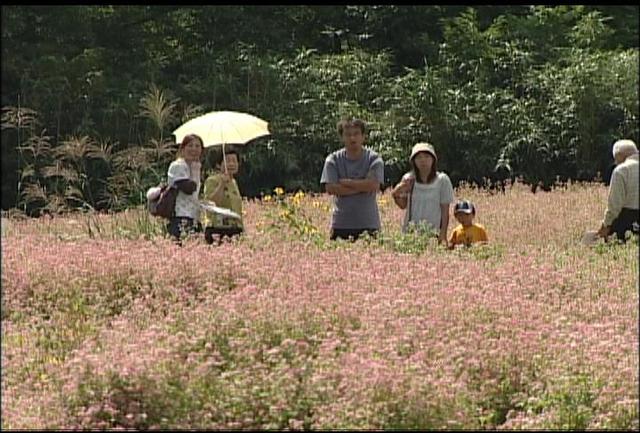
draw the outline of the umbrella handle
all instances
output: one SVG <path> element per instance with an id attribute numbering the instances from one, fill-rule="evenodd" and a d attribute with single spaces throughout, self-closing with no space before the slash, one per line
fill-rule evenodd
<path id="1" fill-rule="evenodd" d="M 228 174 L 227 163 L 226 165 L 225 147 L 225 143 L 223 143 L 222 146 L 223 161 L 225 174 Z"/>

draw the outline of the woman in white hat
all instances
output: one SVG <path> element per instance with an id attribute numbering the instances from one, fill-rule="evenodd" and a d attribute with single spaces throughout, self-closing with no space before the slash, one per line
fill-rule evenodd
<path id="1" fill-rule="evenodd" d="M 404 175 L 399 183 L 394 187 L 392 195 L 396 204 L 402 209 L 406 209 L 401 231 L 405 232 L 411 227 L 420 224 L 424 224 L 436 234 L 440 243 L 446 243 L 449 222 L 450 206 L 454 200 L 452 184 L 447 174 L 437 171 L 437 156 L 434 148 L 431 144 L 422 142 L 414 145 L 410 157 L 410 162 L 412 170 Z"/>

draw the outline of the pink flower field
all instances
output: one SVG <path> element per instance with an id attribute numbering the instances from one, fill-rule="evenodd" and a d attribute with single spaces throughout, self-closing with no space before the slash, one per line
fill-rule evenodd
<path id="1" fill-rule="evenodd" d="M 455 191 L 456 198 L 470 198 L 478 208 L 477 222 L 487 227 L 490 245 L 448 250 L 423 237 L 400 234 L 401 213 L 387 192 L 379 196 L 383 227 L 382 236 L 353 243 L 328 241 L 330 197 L 276 194 L 261 201 L 245 201 L 247 235 L 236 242 L 210 247 L 201 238 L 187 239 L 181 248 L 162 236 L 161 224 L 137 208 L 115 215 L 84 214 L 27 220 L 14 217 L 2 219 L 2 429 L 10 429 L 406 429 L 639 429 L 639 379 L 638 242 L 581 245 L 582 232 L 599 227 L 608 191 L 601 184 L 572 184 L 552 192 L 534 194 L 518 183 L 505 194 L 493 195 L 464 186 Z"/>

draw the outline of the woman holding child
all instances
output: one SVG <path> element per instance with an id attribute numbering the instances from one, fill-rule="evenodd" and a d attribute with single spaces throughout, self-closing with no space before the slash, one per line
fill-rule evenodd
<path id="1" fill-rule="evenodd" d="M 392 196 L 396 205 L 402 209 L 406 209 L 402 227 L 403 233 L 419 224 L 424 224 L 437 234 L 439 243 L 446 243 L 449 223 L 450 206 L 454 200 L 452 183 L 446 173 L 437 171 L 437 157 L 434 147 L 427 143 L 418 143 L 413 147 L 410 157 L 411 171 L 405 174 L 392 191 Z"/>

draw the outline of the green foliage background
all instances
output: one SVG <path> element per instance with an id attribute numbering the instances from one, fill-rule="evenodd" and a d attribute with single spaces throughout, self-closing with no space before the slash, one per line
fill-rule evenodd
<path id="1" fill-rule="evenodd" d="M 244 153 L 239 185 L 245 195 L 255 196 L 279 186 L 316 192 L 325 155 L 341 145 L 334 128 L 343 115 L 363 117 L 369 124 L 369 144 L 385 158 L 387 184 L 394 184 L 407 167 L 408 150 L 418 140 L 430 140 L 439 152 L 439 165 L 455 182 L 466 180 L 480 183 L 503 170 L 532 184 L 550 188 L 557 178 L 586 179 L 605 176 L 611 163 L 610 148 L 615 139 L 626 137 L 638 141 L 638 33 L 639 11 L 638 6 L 345 6 L 2 6 L 2 209 L 17 207 L 31 214 L 86 208 L 119 210 L 142 202 L 145 189 L 163 179 L 175 151 L 170 132 L 190 117 L 212 110 L 247 111 L 269 121 L 272 137 L 252 143 Z"/>

